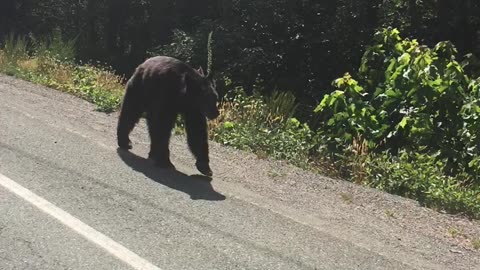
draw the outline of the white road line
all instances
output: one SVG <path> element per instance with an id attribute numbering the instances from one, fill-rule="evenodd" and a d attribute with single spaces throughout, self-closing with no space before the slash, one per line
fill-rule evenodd
<path id="1" fill-rule="evenodd" d="M 4 187 L 11 192 L 22 198 L 46 213 L 50 215 L 85 238 L 101 247 L 122 261 L 133 267 L 134 269 L 149 270 L 162 270 L 110 238 L 94 229 L 73 216 L 32 192 L 0 173 L 0 186 Z"/>

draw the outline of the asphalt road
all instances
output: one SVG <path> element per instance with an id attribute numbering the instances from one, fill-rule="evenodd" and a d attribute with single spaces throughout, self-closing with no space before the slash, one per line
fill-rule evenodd
<path id="1" fill-rule="evenodd" d="M 149 142 L 143 121 L 135 130 L 133 136 L 134 149 L 130 152 L 117 151 L 115 140 L 116 114 L 108 115 L 94 111 L 94 106 L 77 98 L 49 89 L 0 75 L 0 269 L 289 269 L 480 269 L 480 252 L 472 248 L 471 240 L 480 237 L 480 223 L 422 208 L 416 202 L 338 180 L 331 179 L 300 170 L 284 163 L 258 159 L 253 155 L 212 144 L 212 167 L 215 176 L 211 182 L 197 175 L 192 158 L 181 135 L 172 139 L 172 160 L 178 171 L 174 172 L 154 168 L 146 158 Z M 454 237 L 449 234 L 453 227 L 462 233 Z"/>

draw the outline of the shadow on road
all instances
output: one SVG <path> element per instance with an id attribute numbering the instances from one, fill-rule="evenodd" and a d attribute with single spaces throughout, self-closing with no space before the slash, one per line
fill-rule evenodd
<path id="1" fill-rule="evenodd" d="M 190 176 L 176 170 L 161 169 L 156 167 L 148 160 L 133 153 L 121 149 L 117 149 L 117 152 L 120 158 L 130 167 L 134 170 L 143 174 L 147 177 L 158 183 L 162 184 L 168 187 L 188 194 L 192 200 L 198 200 L 221 201 L 227 198 L 213 189 L 210 178 L 202 175 L 192 175 Z"/>

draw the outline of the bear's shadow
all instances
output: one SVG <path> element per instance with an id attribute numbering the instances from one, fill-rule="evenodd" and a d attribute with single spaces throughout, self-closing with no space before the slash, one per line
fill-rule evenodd
<path id="1" fill-rule="evenodd" d="M 221 201 L 226 199 L 226 197 L 214 190 L 211 184 L 211 178 L 201 175 L 192 175 L 190 176 L 173 169 L 163 169 L 156 167 L 148 160 L 129 151 L 117 149 L 117 152 L 122 161 L 134 170 L 143 174 L 148 178 L 158 183 L 168 187 L 188 194 L 192 200 L 198 200 Z"/>

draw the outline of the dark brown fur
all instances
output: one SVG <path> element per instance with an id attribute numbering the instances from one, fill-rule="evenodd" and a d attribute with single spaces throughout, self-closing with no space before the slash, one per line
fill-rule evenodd
<path id="1" fill-rule="evenodd" d="M 169 140 L 178 114 L 183 115 L 185 121 L 188 144 L 192 153 L 195 157 L 197 169 L 202 173 L 211 176 L 212 172 L 209 166 L 207 120 L 216 118 L 219 114 L 216 104 L 218 98 L 213 81 L 208 77 L 203 76 L 203 71 L 194 69 L 179 60 L 164 56 L 157 56 L 147 60 L 139 66 L 128 81 L 117 128 L 117 138 L 119 147 L 123 149 L 132 149 L 129 134 L 145 111 L 151 143 L 149 158 L 153 159 L 158 166 L 166 168 L 174 168 L 169 157 Z"/>

